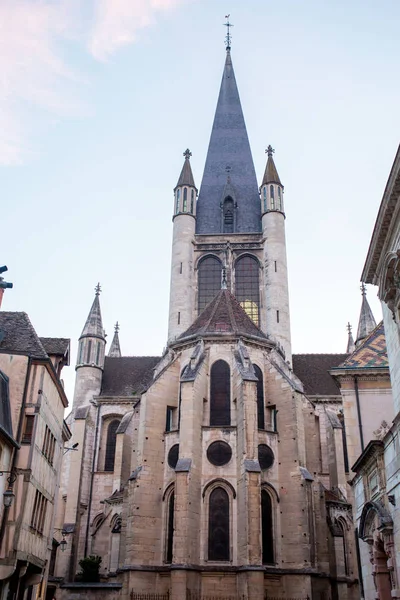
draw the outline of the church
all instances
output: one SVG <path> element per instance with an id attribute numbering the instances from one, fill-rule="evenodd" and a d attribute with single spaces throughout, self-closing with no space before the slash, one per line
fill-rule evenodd
<path id="1" fill-rule="evenodd" d="M 187 149 L 171 202 L 173 229 L 168 340 L 162 357 L 122 356 L 117 326 L 108 351 L 101 316 L 99 285 L 79 340 L 73 405 L 67 423 L 72 432 L 71 451 L 64 456 L 55 528 L 52 584 L 57 598 L 137 599 L 141 597 L 173 600 L 290 598 L 324 600 L 355 600 L 360 594 L 351 497 L 346 474 L 349 470 L 340 386 L 328 372 L 345 362 L 354 345 L 342 354 L 292 355 L 285 233 L 285 218 L 291 214 L 274 158 L 274 150 L 269 145 L 264 175 L 257 181 L 233 66 L 228 36 L 222 80 L 201 184 L 198 190 L 191 168 L 191 153 Z M 89 555 L 101 556 L 99 584 L 79 583 L 80 561 Z M 357 341 L 367 338 L 376 323 L 368 321 Z"/>

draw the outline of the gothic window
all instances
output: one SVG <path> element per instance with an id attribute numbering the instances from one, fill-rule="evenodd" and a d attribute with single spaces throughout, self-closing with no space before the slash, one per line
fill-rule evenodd
<path id="1" fill-rule="evenodd" d="M 212 301 L 220 289 L 221 287 L 221 278 L 222 266 L 220 261 L 216 257 L 208 256 L 199 263 L 198 272 L 198 307 L 199 313 Z"/>
<path id="2" fill-rule="evenodd" d="M 191 206 L 190 211 L 193 215 L 194 211 L 194 190 L 191 190 Z"/>
<path id="3" fill-rule="evenodd" d="M 264 401 L 264 392 L 263 377 L 261 369 L 256 365 L 254 365 L 254 369 L 257 379 L 257 413 L 258 429 L 265 429 Z"/>
<path id="4" fill-rule="evenodd" d="M 236 261 L 235 272 L 235 294 L 238 301 L 247 314 L 254 322 L 257 326 L 259 323 L 259 264 L 256 258 L 246 255 Z"/>
<path id="5" fill-rule="evenodd" d="M 209 521 L 208 544 L 208 561 L 229 561 L 230 557 L 229 515 L 229 497 L 227 492 L 221 487 L 217 487 L 211 493 L 209 499 Z"/>
<path id="6" fill-rule="evenodd" d="M 268 187 L 264 186 L 263 191 L 263 208 L 264 212 L 267 211 L 267 188 Z"/>
<path id="7" fill-rule="evenodd" d="M 187 210 L 187 189 L 185 186 L 183 193 L 183 212 L 186 212 Z"/>
<path id="8" fill-rule="evenodd" d="M 83 358 L 83 341 L 80 341 L 79 346 L 79 353 L 78 364 L 82 364 Z"/>
<path id="9" fill-rule="evenodd" d="M 223 210 L 223 233 L 233 233 L 234 229 L 234 209 L 233 200 L 229 197 L 224 201 Z"/>
<path id="10" fill-rule="evenodd" d="M 108 426 L 106 442 L 105 460 L 104 469 L 106 471 L 113 471 L 114 469 L 115 456 L 116 446 L 116 435 L 120 420 L 112 420 Z"/>
<path id="11" fill-rule="evenodd" d="M 274 210 L 275 208 L 274 190 L 274 188 L 272 184 L 270 187 L 270 198 L 271 210 Z"/>
<path id="12" fill-rule="evenodd" d="M 173 555 L 173 545 L 174 523 L 174 492 L 173 490 L 169 497 L 168 507 L 167 512 L 167 528 L 166 551 L 166 563 L 172 563 Z"/>
<path id="13" fill-rule="evenodd" d="M 100 363 L 100 342 L 97 342 L 96 357 L 96 364 L 99 365 Z"/>
<path id="14" fill-rule="evenodd" d="M 86 363 L 90 363 L 91 354 L 92 342 L 90 339 L 88 343 L 87 352 Z"/>
<path id="15" fill-rule="evenodd" d="M 282 210 L 282 202 L 281 191 L 280 187 L 277 188 L 278 192 L 278 201 L 277 206 L 278 210 Z"/>
<path id="16" fill-rule="evenodd" d="M 261 509 L 262 543 L 262 560 L 263 564 L 270 564 L 274 563 L 274 552 L 273 529 L 272 506 L 271 498 L 266 490 L 261 490 Z"/>
<path id="17" fill-rule="evenodd" d="M 180 190 L 178 189 L 176 193 L 176 214 L 179 213 L 180 207 Z"/>
<path id="18" fill-rule="evenodd" d="M 219 360 L 214 363 L 211 369 L 210 402 L 210 426 L 230 426 L 230 369 L 228 364 L 224 360 Z"/>

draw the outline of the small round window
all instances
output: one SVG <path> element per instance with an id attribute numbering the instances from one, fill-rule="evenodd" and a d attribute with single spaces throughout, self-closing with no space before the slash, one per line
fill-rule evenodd
<path id="1" fill-rule="evenodd" d="M 260 466 L 262 470 L 267 470 L 273 465 L 274 461 L 274 454 L 272 450 L 268 445 L 264 444 L 260 444 L 258 447 L 258 458 Z"/>
<path id="2" fill-rule="evenodd" d="M 179 455 L 179 444 L 174 444 L 170 449 L 168 455 L 168 462 L 169 466 L 174 470 L 176 466 L 178 461 Z"/>
<path id="3" fill-rule="evenodd" d="M 228 463 L 232 456 L 232 450 L 229 444 L 223 441 L 215 441 L 208 447 L 207 452 L 207 457 L 210 463 L 216 466 L 222 466 Z"/>

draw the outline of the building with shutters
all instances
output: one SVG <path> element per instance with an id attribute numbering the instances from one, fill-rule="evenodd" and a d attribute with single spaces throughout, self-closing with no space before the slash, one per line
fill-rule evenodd
<path id="1" fill-rule="evenodd" d="M 134 598 L 138 593 L 160 594 L 178 600 L 213 597 L 263 600 L 267 597 L 353 600 L 359 597 L 357 557 L 352 512 L 346 434 L 343 428 L 341 387 L 328 371 L 343 364 L 354 347 L 342 354 L 292 355 L 285 235 L 285 220 L 291 209 L 269 145 L 264 175 L 257 182 L 229 46 L 202 180 L 198 191 L 191 168 L 191 153 L 187 149 L 172 201 L 173 230 L 168 342 L 162 357 L 123 357 L 117 327 L 108 354 L 100 307 L 99 285 L 79 341 L 74 399 L 68 422 L 77 451 L 65 455 L 56 527 L 66 536 L 65 552 L 56 554 L 55 577 L 62 582 L 56 598 Z M 76 580 L 81 558 L 99 554 L 101 583 L 92 589 Z M 366 301 L 360 318 L 364 330 L 357 343 L 371 334 Z"/>

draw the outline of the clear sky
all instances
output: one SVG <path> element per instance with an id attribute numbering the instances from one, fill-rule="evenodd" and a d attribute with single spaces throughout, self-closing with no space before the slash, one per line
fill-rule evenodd
<path id="1" fill-rule="evenodd" d="M 400 2 L 393 0 L 273 1 L 165 0 L 0 0 L 0 104 L 1 264 L 8 264 L 7 280 L 14 282 L 14 289 L 6 291 L 2 309 L 27 311 L 39 335 L 71 337 L 73 365 L 79 337 L 93 299 L 96 282 L 101 281 L 103 322 L 111 342 L 114 321 L 119 320 L 122 351 L 126 355 L 160 354 L 166 342 L 172 225 L 173 191 L 183 162 L 182 152 L 189 146 L 196 185 L 200 185 L 224 61 L 224 17 L 229 11 L 233 27 L 232 57 L 258 178 L 262 179 L 268 143 L 276 149 L 275 160 L 285 190 L 286 224 L 293 348 L 294 352 L 344 352 L 348 319 L 356 330 L 361 301 L 359 281 L 381 197 L 399 141 L 400 80 L 398 76 Z M 377 320 L 382 317 L 374 288 L 370 287 L 367 295 Z M 71 401 L 74 372 L 71 366 L 64 374 Z"/>

